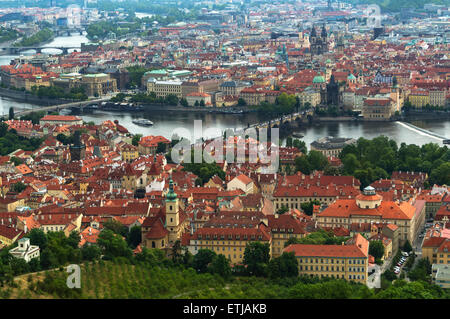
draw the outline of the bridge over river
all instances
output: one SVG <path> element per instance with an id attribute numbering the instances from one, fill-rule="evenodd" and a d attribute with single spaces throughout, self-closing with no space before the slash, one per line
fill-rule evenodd
<path id="1" fill-rule="evenodd" d="M 97 104 L 102 102 L 107 101 L 111 98 L 111 96 L 107 96 L 99 99 L 84 101 L 72 102 L 64 104 L 55 105 L 24 110 L 20 112 L 15 113 L 15 116 L 19 116 L 18 117 L 26 115 L 34 112 L 34 113 L 43 111 L 48 112 L 55 111 L 59 111 L 63 109 L 70 108 L 80 108 L 82 109 L 87 106 Z M 3 119 L 4 118 L 8 117 L 8 115 L 3 115 Z"/>
<path id="2" fill-rule="evenodd" d="M 16 55 L 21 53 L 22 52 L 30 50 L 35 50 L 37 54 L 38 53 L 42 53 L 42 50 L 47 49 L 57 49 L 62 51 L 62 54 L 68 54 L 70 49 L 75 50 L 80 50 L 80 47 L 74 46 L 53 46 L 43 47 L 37 46 L 33 46 L 31 47 L 0 47 L 0 54 L 3 55 Z"/>

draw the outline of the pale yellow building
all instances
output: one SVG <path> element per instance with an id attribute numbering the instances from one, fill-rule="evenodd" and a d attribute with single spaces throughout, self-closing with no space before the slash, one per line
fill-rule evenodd
<path id="1" fill-rule="evenodd" d="M 351 240 L 344 245 L 311 245 L 297 244 L 289 245 L 283 252 L 293 252 L 298 260 L 299 274 L 303 275 L 316 276 L 320 278 L 331 278 L 344 279 L 361 283 L 366 284 L 368 276 L 368 255 L 369 243 L 362 235 L 356 234 Z"/>

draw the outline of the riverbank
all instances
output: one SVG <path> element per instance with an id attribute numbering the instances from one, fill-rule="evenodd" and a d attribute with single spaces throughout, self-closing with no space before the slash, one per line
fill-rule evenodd
<path id="1" fill-rule="evenodd" d="M 227 107 L 186 107 L 179 105 L 178 106 L 163 104 L 140 104 L 144 107 L 144 111 L 174 111 L 178 112 L 199 113 L 219 113 L 224 114 L 228 111 L 236 111 L 244 113 L 258 112 L 257 111 L 244 107 L 235 107 L 231 108 Z M 230 112 L 229 114 L 234 114 Z"/>
<path id="2" fill-rule="evenodd" d="M 450 119 L 450 111 L 448 112 L 441 111 L 425 112 L 420 112 L 415 111 L 417 112 L 409 112 L 405 114 L 403 118 L 406 120 L 414 121 L 421 120 L 429 120 L 446 119 Z"/>
<path id="3" fill-rule="evenodd" d="M 72 100 L 55 99 L 43 97 L 41 98 L 28 92 L 24 91 L 14 90 L 6 88 L 0 88 L 0 96 L 1 96 L 16 100 L 16 101 L 44 106 L 58 105 L 73 102 Z"/>

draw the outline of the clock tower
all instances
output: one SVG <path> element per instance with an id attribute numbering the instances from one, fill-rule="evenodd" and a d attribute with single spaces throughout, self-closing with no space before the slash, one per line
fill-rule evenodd
<path id="1" fill-rule="evenodd" d="M 166 196 L 165 204 L 166 216 L 166 228 L 169 232 L 169 243 L 173 243 L 178 239 L 178 235 L 180 226 L 179 209 L 179 200 L 176 193 L 174 192 L 173 185 L 173 181 L 170 177 L 169 187 L 169 191 Z"/>

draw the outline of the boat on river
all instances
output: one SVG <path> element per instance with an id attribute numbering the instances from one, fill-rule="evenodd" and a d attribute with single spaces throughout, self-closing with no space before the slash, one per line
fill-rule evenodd
<path id="1" fill-rule="evenodd" d="M 137 125 L 144 126 L 152 126 L 154 123 L 151 121 L 147 119 L 136 119 L 131 122 Z"/>

